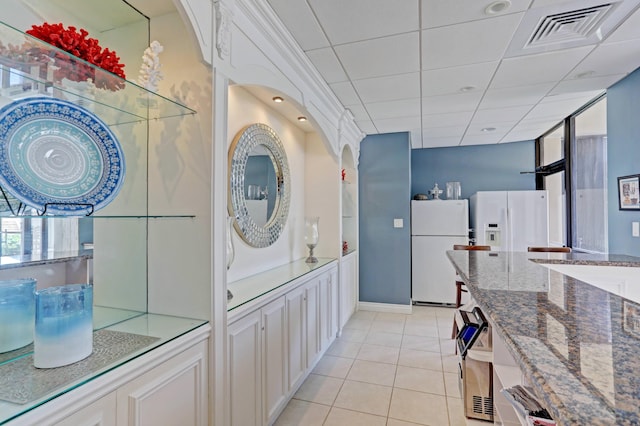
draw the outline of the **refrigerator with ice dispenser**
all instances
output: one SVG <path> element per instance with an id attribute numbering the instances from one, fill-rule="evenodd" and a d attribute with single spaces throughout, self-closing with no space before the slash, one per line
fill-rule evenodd
<path id="1" fill-rule="evenodd" d="M 473 195 L 470 200 L 471 214 L 471 226 L 474 231 L 475 243 L 479 245 L 490 245 L 493 251 L 527 251 L 528 246 L 549 246 L 549 215 L 548 194 L 546 190 L 525 190 L 523 191 L 480 191 Z"/>
<path id="2" fill-rule="evenodd" d="M 463 200 L 443 200 L 411 201 L 411 218 L 412 302 L 417 303 L 423 303 L 443 305 L 455 305 L 455 270 L 446 256 L 446 251 L 451 250 L 455 244 L 469 244 L 469 213 L 468 200 Z"/>

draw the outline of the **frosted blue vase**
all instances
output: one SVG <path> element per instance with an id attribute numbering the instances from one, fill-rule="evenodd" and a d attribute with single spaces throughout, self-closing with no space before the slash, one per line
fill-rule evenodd
<path id="1" fill-rule="evenodd" d="M 11 280 L 0 281 L 0 353 L 7 352 L 23 347 L 33 342 L 34 336 L 35 296 L 36 280 L 32 279 L 17 279 Z"/>
<path id="2" fill-rule="evenodd" d="M 35 311 L 34 366 L 38 368 L 54 368 L 74 363 L 88 357 L 93 352 L 93 289 L 91 284 L 71 284 L 36 291 L 35 304 Z"/>

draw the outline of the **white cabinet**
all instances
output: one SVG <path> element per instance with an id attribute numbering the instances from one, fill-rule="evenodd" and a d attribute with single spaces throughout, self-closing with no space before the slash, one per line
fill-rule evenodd
<path id="1" fill-rule="evenodd" d="M 251 311 L 231 317 L 228 328 L 230 419 L 231 426 L 265 425 L 273 423 L 336 336 L 338 297 L 337 268 L 333 266 L 304 279 L 298 280 L 277 294 L 265 295 L 264 303 L 256 303 Z"/>
<path id="2" fill-rule="evenodd" d="M 267 422 L 278 414 L 280 408 L 286 404 L 286 397 L 288 392 L 287 379 L 287 327 L 285 298 L 281 297 L 262 308 L 263 352 L 263 399 L 264 404 L 263 415 L 263 422 Z"/>
<path id="3" fill-rule="evenodd" d="M 324 276 L 311 280 L 305 287 L 305 316 L 306 336 L 305 334 L 306 346 L 305 369 L 310 368 L 314 365 L 318 358 L 321 350 L 321 346 L 320 342 L 321 336 L 320 301 L 321 303 L 320 292 L 320 285 Z"/>
<path id="4" fill-rule="evenodd" d="M 208 385 L 208 352 L 210 327 L 205 325 L 179 337 L 83 384 L 68 392 L 8 422 L 6 426 L 39 425 L 76 426 L 142 426 L 169 425 L 204 426 L 209 424 Z"/>
<path id="5" fill-rule="evenodd" d="M 116 426 L 116 393 L 112 392 L 91 404 L 76 412 L 59 422 L 55 423 L 55 426 Z"/>
<path id="6" fill-rule="evenodd" d="M 358 289 L 357 252 L 354 252 L 342 257 L 341 261 L 340 276 L 340 329 L 342 329 L 351 316 L 355 311 L 357 303 L 358 293 Z"/>
<path id="7" fill-rule="evenodd" d="M 117 424 L 135 426 L 153 426 L 162 424 L 188 426 L 204 426 L 208 424 L 207 388 L 208 384 L 207 361 L 207 342 L 202 342 L 173 357 L 159 366 L 120 387 L 117 391 Z"/>
<path id="8" fill-rule="evenodd" d="M 256 311 L 242 318 L 228 326 L 228 343 L 230 375 L 230 420 L 232 425 L 244 425 L 248 426 L 261 424 L 261 386 L 262 368 L 261 357 L 262 353 L 261 340 L 261 311 Z"/>
<path id="9" fill-rule="evenodd" d="M 305 289 L 303 285 L 289 292 L 286 296 L 287 332 L 288 340 L 288 391 L 294 391 L 303 382 L 306 365 L 305 318 Z"/>
<path id="10" fill-rule="evenodd" d="M 280 408 L 285 405 L 288 392 L 286 362 L 288 358 L 286 342 L 287 329 L 285 297 L 280 297 L 261 308 L 230 324 L 228 328 L 228 340 L 230 375 L 230 424 L 235 425 L 256 425 L 265 424 L 279 413 Z"/>

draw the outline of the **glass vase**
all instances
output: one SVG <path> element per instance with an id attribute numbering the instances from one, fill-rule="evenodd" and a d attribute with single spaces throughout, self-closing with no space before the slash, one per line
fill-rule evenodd
<path id="1" fill-rule="evenodd" d="M 35 296 L 35 328 L 33 361 L 36 368 L 54 368 L 74 363 L 88 357 L 93 352 L 93 289 L 91 284 L 71 284 L 55 287 L 51 287 L 36 291 Z"/>
<path id="2" fill-rule="evenodd" d="M 33 279 L 17 279 L 13 280 L 0 281 L 0 353 L 11 351 L 25 346 L 33 342 L 35 307 L 35 295 L 36 281 Z"/>
<path id="3" fill-rule="evenodd" d="M 305 220 L 305 233 L 304 235 L 305 243 L 309 249 L 309 255 L 306 260 L 306 263 L 317 263 L 318 259 L 315 257 L 313 252 L 319 240 L 319 217 L 306 217 Z"/>

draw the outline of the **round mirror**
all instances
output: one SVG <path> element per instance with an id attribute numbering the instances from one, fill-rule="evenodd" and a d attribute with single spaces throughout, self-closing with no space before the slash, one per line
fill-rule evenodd
<path id="1" fill-rule="evenodd" d="M 229 213 L 236 218 L 235 227 L 242 239 L 250 245 L 257 248 L 268 247 L 276 241 L 282 232 L 288 215 L 290 196 L 289 192 L 290 183 L 288 162 L 282 143 L 273 129 L 266 125 L 257 123 L 246 127 L 235 136 L 229 152 Z"/>

